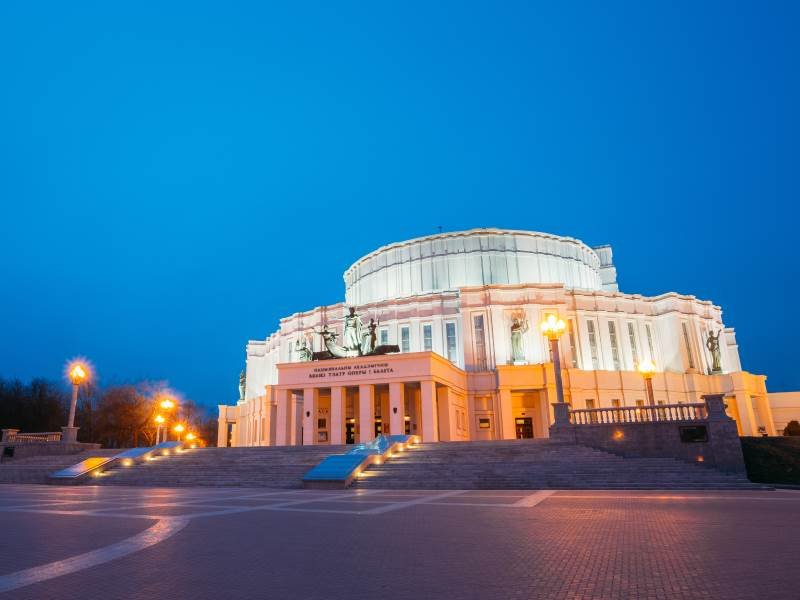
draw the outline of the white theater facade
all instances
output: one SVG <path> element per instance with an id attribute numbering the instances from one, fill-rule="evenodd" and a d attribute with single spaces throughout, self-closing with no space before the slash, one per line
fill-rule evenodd
<path id="1" fill-rule="evenodd" d="M 279 329 L 265 340 L 250 341 L 247 346 L 246 383 L 237 405 L 219 405 L 219 445 L 248 446 L 300 444 L 343 444 L 373 439 L 377 433 L 420 435 L 424 441 L 489 440 L 547 436 L 556 397 L 554 370 L 547 339 L 540 333 L 539 322 L 556 314 L 568 325 L 559 342 L 565 400 L 575 409 L 643 406 L 648 400 L 645 381 L 636 368 L 641 361 L 652 361 L 658 369 L 652 379 L 655 404 L 697 403 L 704 394 L 722 393 L 742 435 L 776 434 L 764 377 L 742 370 L 734 330 L 723 323 L 721 308 L 709 301 L 671 292 L 653 297 L 619 292 L 610 246 L 590 247 L 577 239 L 527 231 L 478 229 L 447 233 L 387 245 L 358 260 L 345 273 L 345 302 L 283 317 Z M 353 306 L 365 325 L 375 320 L 375 346 L 397 345 L 398 353 L 310 361 L 307 349 L 320 354 L 327 349 L 320 332 L 325 326 L 345 340 L 344 320 Z M 716 358 L 707 338 L 719 334 Z"/>

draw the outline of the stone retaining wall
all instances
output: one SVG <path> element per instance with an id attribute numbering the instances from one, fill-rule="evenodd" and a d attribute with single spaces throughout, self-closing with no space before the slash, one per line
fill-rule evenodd
<path id="1" fill-rule="evenodd" d="M 743 456 L 735 421 L 726 415 L 722 395 L 703 396 L 706 403 L 708 415 L 706 419 L 678 421 L 657 421 L 626 423 L 570 424 L 568 407 L 555 405 L 556 421 L 550 429 L 550 437 L 630 457 L 653 457 L 672 458 L 698 463 L 728 472 L 745 472 Z M 682 427 L 705 427 L 706 441 L 684 441 L 681 437 Z"/>

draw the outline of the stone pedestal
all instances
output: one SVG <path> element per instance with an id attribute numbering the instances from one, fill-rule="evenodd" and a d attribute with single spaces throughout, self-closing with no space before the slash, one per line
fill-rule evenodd
<path id="1" fill-rule="evenodd" d="M 0 442 L 5 443 L 9 443 L 13 442 L 13 439 L 19 431 L 18 429 L 1 429 L 2 437 L 0 438 Z"/>
<path id="2" fill-rule="evenodd" d="M 79 427 L 62 427 L 62 436 L 61 443 L 77 443 L 77 434 Z"/>
<path id="3" fill-rule="evenodd" d="M 549 437 L 558 440 L 571 442 L 575 442 L 575 433 L 574 429 L 571 425 L 570 420 L 569 405 L 564 402 L 556 402 L 551 404 L 554 414 L 554 421 L 549 430 Z"/>

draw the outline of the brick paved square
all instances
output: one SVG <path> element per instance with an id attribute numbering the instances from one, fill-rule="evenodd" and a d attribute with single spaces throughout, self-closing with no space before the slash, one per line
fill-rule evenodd
<path id="1" fill-rule="evenodd" d="M 110 510 L 103 516 L 51 514 L 32 505 L 29 512 L 0 511 L 4 542 L 15 549 L 0 576 L 0 588 L 16 599 L 81 598 L 127 599 L 176 598 L 408 599 L 433 598 L 615 599 L 619 598 L 796 599 L 796 563 L 800 550 L 800 493 L 787 491 L 705 492 L 486 492 L 371 493 L 298 491 L 285 495 L 253 497 L 253 490 L 176 490 L 159 494 L 161 522 L 141 516 L 155 511 L 151 490 L 130 488 L 123 495 L 107 494 L 107 488 L 83 489 L 83 498 L 91 497 Z M 59 490 L 5 485 L 4 499 L 48 501 L 57 498 Z M 128 516 L 113 516 L 121 505 L 128 506 Z M 204 506 L 231 505 L 234 512 Z"/>

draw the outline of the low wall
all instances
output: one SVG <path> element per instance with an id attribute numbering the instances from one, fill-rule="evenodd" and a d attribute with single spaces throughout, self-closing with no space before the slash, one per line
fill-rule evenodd
<path id="1" fill-rule="evenodd" d="M 88 450 L 96 450 L 100 448 L 102 444 L 94 443 L 84 443 L 76 442 L 72 443 L 52 442 L 27 442 L 25 443 L 20 443 L 0 444 L 0 457 L 4 456 L 6 447 L 14 447 L 14 453 L 13 458 L 2 458 L 3 461 L 13 460 L 35 456 L 54 455 L 67 455 L 76 454 Z"/>
<path id="2" fill-rule="evenodd" d="M 562 440 L 599 449 L 624 456 L 670 458 L 697 463 L 724 471 L 741 473 L 746 471 L 735 421 L 725 415 L 722 396 L 705 396 L 708 418 L 702 419 L 621 423 L 573 424 L 569 422 L 568 409 L 566 418 L 557 419 L 550 431 L 551 438 Z M 687 435 L 700 433 L 705 435 Z"/>

